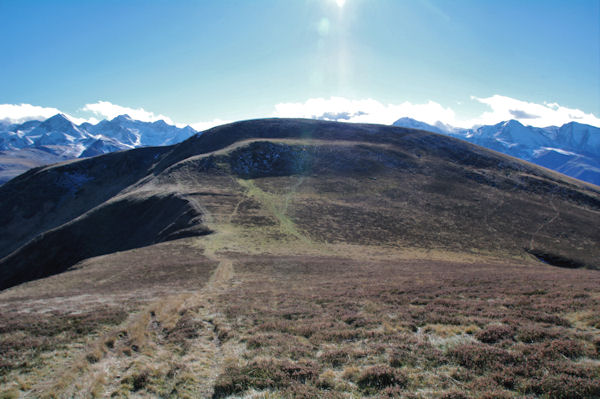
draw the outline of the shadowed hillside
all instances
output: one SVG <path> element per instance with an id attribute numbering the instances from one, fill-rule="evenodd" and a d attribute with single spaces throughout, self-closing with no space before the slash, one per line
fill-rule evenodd
<path id="1" fill-rule="evenodd" d="M 126 397 L 132 392 L 158 396 L 219 397 L 270 392 L 285 397 L 393 396 L 434 386 L 435 397 L 456 391 L 518 395 L 553 395 L 560 384 L 534 372 L 548 366 L 557 378 L 578 378 L 586 396 L 595 389 L 593 368 L 581 358 L 597 359 L 597 320 L 591 315 L 598 305 L 598 271 L 573 269 L 600 267 L 600 193 L 597 188 L 515 159 L 445 136 L 404 128 L 304 120 L 269 119 L 241 122 L 217 127 L 175 146 L 134 150 L 36 169 L 0 187 L 0 218 L 4 227 L 0 241 L 0 287 L 0 305 L 7 340 L 23 335 L 39 354 L 45 351 L 35 340 L 39 335 L 10 316 L 19 303 L 34 313 L 48 311 L 66 320 L 49 339 L 50 347 L 69 347 L 65 370 L 56 377 L 53 363 L 7 344 L 5 378 L 21 376 L 34 384 L 29 389 L 6 385 L 35 397 L 47 392 L 99 392 Z M 71 330 L 74 305 L 69 298 L 81 298 L 84 334 Z M 512 367 L 513 383 L 495 381 L 493 371 L 501 364 Z M 516 367 L 533 352 L 537 363 L 525 371 Z M 555 347 L 575 338 L 574 328 L 580 328 L 575 347 Z M 567 361 L 543 349 L 552 341 L 548 350 L 565 354 Z M 46 308 L 40 306 L 39 298 L 51 298 Z M 34 365 L 22 370 L 22 362 Z"/>
<path id="2" fill-rule="evenodd" d="M 0 258 L 5 256 L 45 231 L 55 228 L 80 216 L 84 213 L 110 199 L 122 190 L 147 175 L 156 158 L 168 148 L 145 148 L 134 151 L 107 154 L 103 157 L 92 158 L 79 161 L 70 161 L 52 166 L 34 168 L 0 187 L 0 225 L 7 227 L 0 235 Z"/>
<path id="3" fill-rule="evenodd" d="M 174 195 L 156 196 L 141 198 L 132 196 L 121 198 L 98 207 L 78 218 L 60 227 L 41 234 L 2 261 L 7 267 L 3 268 L 1 278 L 3 282 L 1 289 L 26 281 L 59 273 L 78 262 L 91 257 L 144 246 L 178 238 L 208 234 L 209 230 L 201 224 L 201 213 L 188 202 Z"/>

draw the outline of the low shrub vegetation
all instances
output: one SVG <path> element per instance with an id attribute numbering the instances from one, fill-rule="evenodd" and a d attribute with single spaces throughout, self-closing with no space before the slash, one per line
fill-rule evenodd
<path id="1" fill-rule="evenodd" d="M 363 371 L 358 377 L 356 383 L 358 387 L 366 393 L 374 393 L 390 387 L 398 387 L 402 388 L 406 386 L 408 382 L 407 378 L 403 373 L 396 369 L 386 366 L 373 366 Z"/>
<path id="2" fill-rule="evenodd" d="M 80 313 L 48 313 L 0 312 L 0 379 L 10 395 L 36 391 L 39 370 L 55 372 L 53 361 L 74 348 L 80 348 L 67 370 L 71 375 L 58 382 L 63 392 L 79 382 L 79 370 L 88 370 L 90 383 L 83 395 L 124 397 L 128 396 L 242 398 L 435 398 L 507 399 L 592 398 L 600 396 L 600 334 L 594 314 L 600 307 L 600 276 L 596 271 L 565 270 L 546 267 L 478 264 L 443 261 L 357 260 L 336 257 L 231 255 L 236 267 L 232 283 L 211 293 L 210 304 L 203 300 L 188 308 L 191 297 L 174 297 L 172 306 L 128 313 L 126 308 L 109 306 Z M 100 372 L 117 363 L 126 365 L 111 377 Z"/>
<path id="3" fill-rule="evenodd" d="M 326 397 L 333 394 L 389 398 L 513 398 L 594 397 L 600 375 L 597 369 L 599 332 L 594 326 L 579 323 L 576 331 L 572 321 L 573 301 L 581 313 L 600 308 L 600 297 L 587 294 L 600 279 L 590 272 L 589 280 L 581 278 L 576 270 L 561 270 L 559 279 L 554 269 L 425 262 L 396 262 L 393 267 L 384 262 L 363 263 L 350 261 L 333 264 L 326 258 L 262 257 L 256 260 L 246 259 L 241 278 L 245 281 L 219 300 L 235 334 L 245 346 L 242 364 L 224 371 L 217 380 L 214 397 L 241 396 L 248 392 L 268 390 L 286 397 Z"/>

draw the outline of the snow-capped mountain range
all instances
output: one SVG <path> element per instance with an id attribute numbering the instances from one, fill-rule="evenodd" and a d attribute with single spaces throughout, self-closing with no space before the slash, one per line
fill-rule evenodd
<path id="1" fill-rule="evenodd" d="M 451 136 L 509 155 L 519 158 L 593 184 L 600 185 L 600 128 L 575 122 L 570 122 L 559 127 L 553 126 L 542 128 L 526 126 L 515 120 L 511 120 L 492 125 L 486 125 L 468 129 L 456 128 L 439 123 L 431 125 L 409 118 L 401 118 L 392 125 L 423 130 Z"/>
<path id="2" fill-rule="evenodd" d="M 20 124 L 10 124 L 0 121 L 0 185 L 33 167 L 75 158 L 88 157 L 110 152 L 145 146 L 158 146 L 176 144 L 199 132 L 188 126 L 181 128 L 170 125 L 161 120 L 154 122 L 144 122 L 122 115 L 110 120 L 104 120 L 96 124 L 84 123 L 77 126 L 63 114 L 58 114 L 44 121 L 30 121 Z M 587 182 L 600 185 L 600 128 L 574 122 L 558 127 L 554 126 L 543 128 L 525 126 L 514 119 L 493 125 L 486 125 L 468 129 L 456 128 L 439 122 L 432 125 L 409 118 L 401 118 L 392 125 L 423 130 L 451 136 L 537 164 Z"/>
<path id="3" fill-rule="evenodd" d="M 161 120 L 153 122 L 144 122 L 132 119 L 127 115 L 122 115 L 110 120 L 103 120 L 97 124 L 84 123 L 78 126 L 62 114 L 58 114 L 43 121 L 30 121 L 20 124 L 0 123 L 0 184 L 32 167 L 79 157 L 88 157 L 110 152 L 145 146 L 159 146 L 179 143 L 198 132 L 189 126 L 179 128 L 168 124 Z"/>

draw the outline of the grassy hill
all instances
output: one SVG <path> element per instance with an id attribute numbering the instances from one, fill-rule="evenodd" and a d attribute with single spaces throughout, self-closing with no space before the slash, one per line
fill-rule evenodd
<path id="1" fill-rule="evenodd" d="M 35 169 L 0 187 L 0 288 L 1 383 L 7 395 L 31 397 L 145 397 L 447 397 L 591 397 L 598 394 L 599 306 L 600 258 L 600 189 L 533 165 L 444 136 L 395 127 L 302 120 L 271 119 L 240 122 L 215 128 L 172 147 L 145 148 Z"/>

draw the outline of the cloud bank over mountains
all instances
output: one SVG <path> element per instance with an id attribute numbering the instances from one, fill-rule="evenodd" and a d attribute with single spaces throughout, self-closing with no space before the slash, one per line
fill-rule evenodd
<path id="1" fill-rule="evenodd" d="M 407 117 L 433 125 L 439 122 L 446 125 L 464 128 L 471 128 L 475 126 L 496 124 L 502 121 L 514 119 L 524 124 L 536 127 L 559 126 L 573 121 L 594 126 L 600 127 L 600 118 L 594 114 L 562 106 L 556 103 L 545 103 L 541 104 L 524 101 L 500 95 L 494 95 L 486 98 L 472 96 L 471 100 L 488 106 L 489 110 L 474 118 L 461 118 L 455 110 L 433 101 L 417 104 L 406 101 L 400 104 L 384 104 L 374 99 L 358 100 L 351 100 L 340 97 L 332 97 L 328 99 L 318 98 L 310 99 L 304 102 L 292 103 L 281 103 L 276 105 L 274 116 L 283 117 L 297 117 L 338 121 L 391 124 L 400 117 Z"/>
<path id="2" fill-rule="evenodd" d="M 491 110 L 483 113 L 479 118 L 472 121 L 474 125 L 460 127 L 471 127 L 475 125 L 485 125 L 495 123 L 506 120 L 514 119 L 526 125 L 538 127 L 555 126 L 559 126 L 572 121 L 593 126 L 600 127 L 600 117 L 590 113 L 586 113 L 582 110 L 565 107 L 555 103 L 546 103 L 540 104 L 523 101 L 504 96 L 496 95 L 486 98 L 471 97 L 474 99 L 489 106 Z"/>
<path id="3" fill-rule="evenodd" d="M 122 106 L 106 101 L 100 101 L 90 104 L 86 104 L 81 110 L 85 112 L 90 112 L 99 118 L 110 120 L 120 115 L 128 115 L 133 119 L 145 122 L 154 122 L 160 120 L 162 120 L 171 125 L 176 125 L 169 117 L 144 110 L 143 108 L 133 108 Z"/>
<path id="4" fill-rule="evenodd" d="M 15 124 L 19 124 L 33 120 L 44 120 L 58 114 L 63 114 L 74 123 L 78 125 L 87 122 L 92 124 L 96 124 L 104 119 L 111 120 L 120 115 L 128 115 L 135 120 L 145 122 L 154 122 L 162 120 L 168 124 L 182 128 L 188 125 L 198 131 L 206 130 L 212 127 L 228 123 L 232 121 L 216 118 L 209 121 L 203 121 L 191 123 L 180 123 L 167 116 L 148 111 L 143 108 L 135 108 L 118 105 L 107 101 L 97 101 L 99 102 L 86 104 L 77 113 L 82 114 L 86 117 L 76 116 L 52 107 L 45 107 L 28 104 L 0 104 L 0 123 Z"/>
<path id="5" fill-rule="evenodd" d="M 30 120 L 43 120 L 62 112 L 55 108 L 36 106 L 28 104 L 0 104 L 0 122 L 20 124 Z"/>
<path id="6" fill-rule="evenodd" d="M 559 126 L 572 121 L 600 127 L 600 117 L 592 113 L 587 113 L 581 110 L 566 107 L 556 103 L 535 103 L 499 95 L 484 98 L 473 96 L 469 100 L 486 105 L 488 109 L 476 117 L 466 118 L 460 115 L 460 111 L 431 100 L 424 103 L 414 103 L 407 101 L 397 104 L 384 104 L 374 99 L 365 99 L 355 100 L 342 97 L 312 98 L 302 102 L 279 103 L 274 106 L 273 117 L 295 117 L 349 122 L 391 124 L 399 118 L 408 117 L 433 125 L 439 123 L 455 127 L 468 128 L 483 125 L 491 125 L 511 119 L 517 120 L 523 124 L 536 127 Z M 143 108 L 135 108 L 114 104 L 107 101 L 86 104 L 77 111 L 77 116 L 71 115 L 56 108 L 39 106 L 28 104 L 0 104 L 0 122 L 9 123 L 22 123 L 29 120 L 43 120 L 60 112 L 77 124 L 88 122 L 95 124 L 102 119 L 112 119 L 116 116 L 126 114 L 136 120 L 147 122 L 162 120 L 169 124 L 181 127 L 188 125 L 200 131 L 231 121 L 218 118 L 207 121 L 194 121 L 190 123 L 182 123 L 164 115 L 148 111 Z M 257 115 L 254 117 L 262 117 L 270 115 Z"/>

